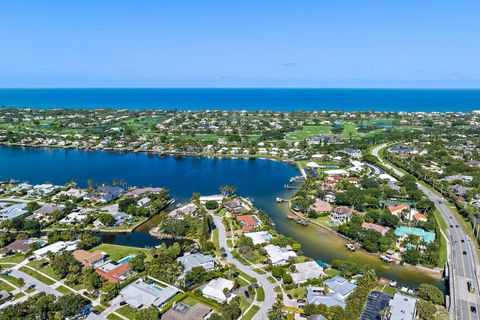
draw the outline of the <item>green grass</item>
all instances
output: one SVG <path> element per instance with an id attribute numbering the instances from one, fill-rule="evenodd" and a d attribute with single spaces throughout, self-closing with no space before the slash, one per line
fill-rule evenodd
<path id="1" fill-rule="evenodd" d="M 137 310 L 133 308 L 128 305 L 126 305 L 116 310 L 115 311 L 119 314 L 129 319 L 135 319 L 135 316 L 137 312 Z"/>
<path id="2" fill-rule="evenodd" d="M 217 249 L 221 248 L 220 247 L 219 242 L 219 234 L 218 229 L 214 229 L 212 233 L 212 239 L 214 244 Z"/>
<path id="3" fill-rule="evenodd" d="M 18 292 L 18 293 L 14 295 L 12 300 L 15 300 L 20 298 L 26 295 L 24 294 L 26 293 L 20 292 Z"/>
<path id="4" fill-rule="evenodd" d="M 21 271 L 27 274 L 44 283 L 47 285 L 51 285 L 55 283 L 55 282 L 46 277 L 39 273 L 27 267 L 21 267 L 20 270 Z"/>
<path id="5" fill-rule="evenodd" d="M 352 123 L 347 122 L 343 124 L 343 130 L 341 134 L 342 137 L 346 139 L 350 138 L 351 137 L 355 137 L 357 134 L 357 127 L 356 125 Z"/>
<path id="6" fill-rule="evenodd" d="M 60 286 L 55 289 L 55 290 L 65 295 L 73 293 L 71 290 L 64 286 Z"/>
<path id="7" fill-rule="evenodd" d="M 256 269 L 253 269 L 253 271 L 261 275 L 266 274 L 266 271 L 263 270 L 258 268 L 254 268 Z M 255 261 L 254 263 L 256 263 Z"/>
<path id="8" fill-rule="evenodd" d="M 241 276 L 251 283 L 255 283 L 257 282 L 256 279 L 248 275 L 234 266 L 231 267 L 231 268 L 234 272 L 238 272 L 240 276 Z"/>
<path id="9" fill-rule="evenodd" d="M 190 296 L 188 296 L 183 300 L 181 302 L 187 305 L 192 307 L 193 306 L 199 303 L 199 301 Z"/>
<path id="10" fill-rule="evenodd" d="M 265 300 L 265 292 L 263 288 L 261 287 L 259 287 L 256 289 L 257 293 L 256 300 L 262 302 Z"/>
<path id="11" fill-rule="evenodd" d="M 92 308 L 93 311 L 97 311 L 101 313 L 104 311 L 105 311 L 106 308 L 103 307 L 99 305 L 95 306 Z"/>
<path id="12" fill-rule="evenodd" d="M 20 287 L 23 285 L 20 282 L 19 278 L 14 277 L 10 275 L 8 275 L 2 274 L 4 275 L 0 275 L 0 277 L 1 277 L 6 280 L 18 287 Z"/>
<path id="13" fill-rule="evenodd" d="M 275 292 L 278 293 L 282 293 L 281 287 L 280 286 L 276 286 L 274 289 Z"/>
<path id="14" fill-rule="evenodd" d="M 17 264 L 21 262 L 25 259 L 25 256 L 22 254 L 13 254 L 15 255 L 8 256 L 1 258 L 0 259 L 0 263 L 13 263 Z"/>
<path id="15" fill-rule="evenodd" d="M 124 319 L 112 313 L 111 313 L 107 315 L 107 319 L 110 320 L 122 320 Z"/>
<path id="16" fill-rule="evenodd" d="M 285 291 L 287 294 L 291 294 L 295 299 L 302 298 L 306 296 L 306 287 L 297 287 L 299 288 L 294 288 L 289 290 L 285 290 Z"/>
<path id="17" fill-rule="evenodd" d="M 5 290 L 9 292 L 16 290 L 15 289 L 15 288 L 5 282 L 0 280 L 0 290 Z"/>
<path id="18" fill-rule="evenodd" d="M 257 305 L 253 305 L 249 310 L 242 318 L 242 320 L 249 320 L 253 318 L 259 310 L 260 309 Z"/>
<path id="19" fill-rule="evenodd" d="M 234 245 L 234 241 L 232 239 L 228 239 L 227 241 L 227 245 L 229 248 L 233 248 Z"/>
<path id="20" fill-rule="evenodd" d="M 276 281 L 276 279 L 272 276 L 270 276 L 266 279 L 271 283 L 275 283 Z"/>
<path id="21" fill-rule="evenodd" d="M 47 262 L 47 260 L 38 260 L 28 263 L 28 266 L 30 266 L 36 270 L 48 275 L 49 276 L 57 280 L 60 280 L 60 277 L 55 273 L 49 263 L 48 265 L 47 265 L 43 267 L 40 267 L 41 264 L 45 262 Z"/>
<path id="22" fill-rule="evenodd" d="M 293 132 L 289 134 L 285 137 L 285 140 L 290 141 L 300 141 L 308 138 L 309 137 L 318 135 L 323 134 L 330 134 L 331 132 L 330 126 L 303 126 L 301 130 Z"/>
<path id="23" fill-rule="evenodd" d="M 339 275 L 340 275 L 340 271 L 335 269 L 330 269 L 332 268 L 325 270 L 324 271 L 328 276 L 333 277 Z"/>
<path id="24" fill-rule="evenodd" d="M 134 254 L 141 252 L 146 253 L 147 257 L 147 262 L 151 257 L 150 250 L 141 248 L 132 247 L 116 245 L 112 244 L 105 244 L 105 243 L 100 245 L 89 250 L 91 252 L 99 250 L 107 253 L 111 260 L 117 261 L 129 255 Z"/>

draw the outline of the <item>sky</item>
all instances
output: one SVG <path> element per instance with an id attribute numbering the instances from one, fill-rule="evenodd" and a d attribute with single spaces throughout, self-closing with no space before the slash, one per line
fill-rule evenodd
<path id="1" fill-rule="evenodd" d="M 480 88 L 480 1 L 409 0 L 395 1 L 348 0 L 328 1 L 319 0 L 271 1 L 230 0 L 214 1 L 141 1 L 104 0 L 34 1 L 0 1 L 1 22 L 0 33 L 0 88 L 63 87 L 341 87 Z"/>

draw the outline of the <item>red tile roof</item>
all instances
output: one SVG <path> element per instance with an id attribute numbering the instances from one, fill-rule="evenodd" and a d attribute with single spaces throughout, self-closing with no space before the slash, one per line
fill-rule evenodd
<path id="1" fill-rule="evenodd" d="M 99 275 L 103 277 L 110 282 L 118 282 L 122 280 L 121 277 L 124 274 L 130 271 L 129 262 L 126 262 L 113 269 L 108 271 L 104 271 L 100 269 L 99 268 L 95 270 Z"/>

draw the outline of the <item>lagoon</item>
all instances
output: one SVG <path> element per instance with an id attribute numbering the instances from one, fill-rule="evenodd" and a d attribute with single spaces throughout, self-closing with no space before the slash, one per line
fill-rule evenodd
<path id="1" fill-rule="evenodd" d="M 293 238 L 301 243 L 303 252 L 309 257 L 330 263 L 334 259 L 349 259 L 375 267 L 379 276 L 397 280 L 399 284 L 414 288 L 424 281 L 442 287 L 441 281 L 418 271 L 381 262 L 377 257 L 361 252 L 349 252 L 346 248 L 343 240 L 327 231 L 312 225 L 302 226 L 287 219 L 289 212 L 287 204 L 275 202 L 276 197 L 287 199 L 292 196 L 293 191 L 286 190 L 282 187 L 291 177 L 299 174 L 296 167 L 287 163 L 263 159 L 246 159 L 186 157 L 163 156 L 141 153 L 129 153 L 42 148 L 8 147 L 2 146 L 0 150 L 0 181 L 11 178 L 32 183 L 42 183 L 47 181 L 58 184 L 64 184 L 74 178 L 81 187 L 86 187 L 89 177 L 98 183 L 110 183 L 115 179 L 124 179 L 130 186 L 167 186 L 178 203 L 187 202 L 194 191 L 205 195 L 218 193 L 221 185 L 234 185 L 241 196 L 253 198 L 256 206 L 270 215 L 280 233 Z M 159 241 L 149 235 L 148 230 L 158 222 L 154 218 L 130 234 L 104 234 L 103 241 L 110 243 L 141 247 L 158 245 Z"/>

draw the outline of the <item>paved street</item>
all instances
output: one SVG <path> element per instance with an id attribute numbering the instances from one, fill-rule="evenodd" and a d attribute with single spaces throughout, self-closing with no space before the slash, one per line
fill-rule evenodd
<path id="1" fill-rule="evenodd" d="M 448 205 L 448 202 L 441 196 L 437 195 L 421 184 L 417 183 L 418 188 L 431 200 L 434 202 L 436 207 L 441 214 L 448 227 L 447 235 L 448 239 L 447 244 L 449 269 L 450 273 L 451 302 L 450 311 L 451 317 L 458 320 L 469 319 L 480 319 L 480 303 L 479 294 L 480 284 L 478 276 L 478 259 L 475 244 L 465 233 L 456 217 Z M 372 155 L 376 156 L 383 165 L 391 170 L 401 178 L 405 173 L 385 162 L 378 156 L 379 151 L 387 145 L 385 144 L 373 148 Z M 467 280 L 470 280 L 476 289 L 476 293 L 469 293 L 467 286 Z M 472 307 L 476 308 L 476 313 L 470 311 Z"/>
<path id="2" fill-rule="evenodd" d="M 262 275 L 258 274 L 250 267 L 245 265 L 232 256 L 231 251 L 227 244 L 226 231 L 224 226 L 222 222 L 222 217 L 216 216 L 214 215 L 213 217 L 215 225 L 219 231 L 219 241 L 220 247 L 224 247 L 227 254 L 227 262 L 231 263 L 237 267 L 240 270 L 253 278 L 257 280 L 259 286 L 263 288 L 265 292 L 265 301 L 259 303 L 260 309 L 257 313 L 253 318 L 253 320 L 266 320 L 268 312 L 275 302 L 276 294 L 273 288 L 277 285 L 271 283 L 267 280 L 268 274 Z"/>

